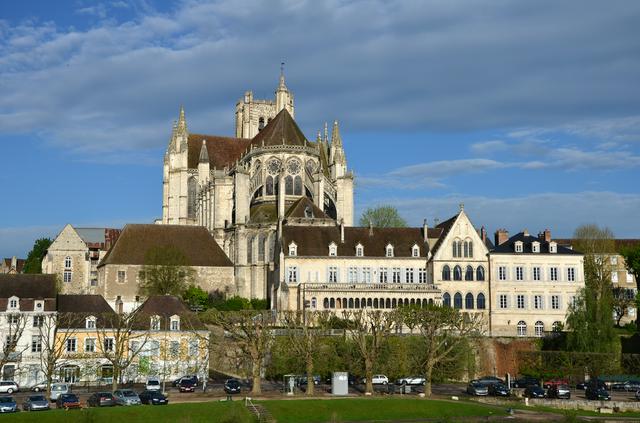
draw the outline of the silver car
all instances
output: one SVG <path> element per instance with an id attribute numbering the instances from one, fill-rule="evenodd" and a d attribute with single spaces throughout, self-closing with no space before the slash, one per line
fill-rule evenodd
<path id="1" fill-rule="evenodd" d="M 24 411 L 32 411 L 49 410 L 50 408 L 49 402 L 47 400 L 44 395 L 30 395 L 24 400 L 22 407 Z"/>
<path id="2" fill-rule="evenodd" d="M 468 384 L 467 389 L 467 393 L 474 396 L 487 396 L 488 394 L 488 386 L 479 382 L 480 381 L 474 380 Z"/>
<path id="3" fill-rule="evenodd" d="M 19 387 L 17 383 L 13 381 L 0 381 L 0 393 L 6 393 L 11 394 L 19 391 Z"/>
<path id="4" fill-rule="evenodd" d="M 0 413 L 10 413 L 17 412 L 18 410 L 17 404 L 13 398 L 8 396 L 3 396 L 1 397 L 0 398 Z"/>
<path id="5" fill-rule="evenodd" d="M 56 383 L 51 385 L 50 400 L 52 402 L 58 401 L 57 400 L 60 395 L 70 393 L 70 387 L 68 384 L 64 383 Z"/>
<path id="6" fill-rule="evenodd" d="M 133 405 L 140 405 L 141 403 L 139 396 L 133 391 L 129 389 L 124 389 L 122 390 L 117 390 L 113 392 L 113 396 L 115 397 L 117 406 L 118 405 L 128 406 Z"/>

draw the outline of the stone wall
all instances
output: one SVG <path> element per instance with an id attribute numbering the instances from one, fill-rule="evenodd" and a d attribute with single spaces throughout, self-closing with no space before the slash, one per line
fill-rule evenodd
<path id="1" fill-rule="evenodd" d="M 513 377 L 519 375 L 518 368 L 518 358 L 517 356 L 519 351 L 533 351 L 538 350 L 537 339 L 509 338 L 492 338 L 487 337 L 475 340 L 476 356 L 476 368 L 477 376 L 496 375 L 503 378 L 507 372 Z"/>

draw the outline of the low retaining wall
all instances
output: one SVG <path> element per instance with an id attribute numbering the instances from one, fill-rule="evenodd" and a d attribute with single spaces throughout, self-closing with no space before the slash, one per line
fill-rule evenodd
<path id="1" fill-rule="evenodd" d="M 640 412 L 640 402 L 628 401 L 603 401 L 576 399 L 529 399 L 527 403 L 531 406 L 542 406 L 565 410 L 585 410 L 590 411 L 611 410 L 611 412 Z M 485 403 L 505 406 L 514 405 L 514 400 L 507 400 L 491 397 L 478 397 L 477 401 Z M 517 404 L 524 404 L 523 400 L 517 400 Z"/>

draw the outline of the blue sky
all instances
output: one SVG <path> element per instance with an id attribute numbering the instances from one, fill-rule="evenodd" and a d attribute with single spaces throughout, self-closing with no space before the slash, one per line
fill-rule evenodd
<path id="1" fill-rule="evenodd" d="M 523 2 L 505 1 L 478 3 L 451 1 L 264 1 L 253 0 L 187 1 L 66 1 L 1 2 L 0 9 L 0 179 L 4 194 L 0 203 L 0 257 L 26 254 L 37 236 L 55 236 L 66 222 L 81 226 L 121 226 L 128 222 L 150 222 L 161 215 L 162 156 L 180 105 L 184 104 L 191 131 L 232 136 L 235 103 L 248 88 L 259 98 L 272 98 L 281 60 L 286 62 L 287 85 L 295 94 L 297 121 L 311 140 L 326 121 L 339 120 L 349 166 L 356 174 L 356 215 L 365 207 L 391 202 L 414 225 L 450 217 L 462 201 L 476 226 L 536 232 L 548 227 L 554 236 L 568 237 L 581 222 L 609 226 L 618 237 L 640 237 L 640 27 L 640 2 L 634 1 L 601 2 L 588 0 Z"/>

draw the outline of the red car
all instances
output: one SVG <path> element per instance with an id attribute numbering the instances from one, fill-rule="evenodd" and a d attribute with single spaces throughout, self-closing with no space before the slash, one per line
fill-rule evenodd
<path id="1" fill-rule="evenodd" d="M 543 381 L 543 388 L 548 389 L 552 387 L 553 386 L 564 385 L 568 385 L 569 383 L 570 382 L 566 379 L 556 378 L 545 381 Z"/>
<path id="2" fill-rule="evenodd" d="M 180 382 L 178 386 L 179 388 L 179 392 L 195 392 L 195 382 L 192 380 L 185 379 Z"/>
<path id="3" fill-rule="evenodd" d="M 81 407 L 79 399 L 76 394 L 61 394 L 58 398 L 56 402 L 57 408 L 72 409 L 80 409 Z"/>

